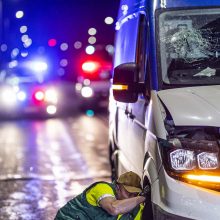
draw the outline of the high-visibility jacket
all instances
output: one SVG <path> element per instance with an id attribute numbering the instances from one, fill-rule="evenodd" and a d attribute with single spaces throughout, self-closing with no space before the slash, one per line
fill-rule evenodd
<path id="1" fill-rule="evenodd" d="M 89 190 L 97 184 L 102 183 L 108 184 L 113 190 L 113 191 L 116 196 L 115 184 L 111 183 L 103 182 L 96 182 L 87 188 L 80 194 L 76 197 L 71 200 L 64 206 L 60 209 L 59 209 L 55 218 L 55 220 L 107 220 L 119 220 L 117 219 L 124 220 L 134 219 L 136 220 L 137 215 L 140 215 L 139 210 L 140 212 L 140 206 L 135 207 L 132 211 L 126 214 L 117 216 L 113 216 L 111 215 L 106 211 L 102 208 L 97 205 L 98 206 L 91 205 L 87 200 L 86 195 Z"/>

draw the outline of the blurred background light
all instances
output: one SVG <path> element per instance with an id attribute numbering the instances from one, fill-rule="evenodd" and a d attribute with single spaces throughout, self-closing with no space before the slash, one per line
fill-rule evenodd
<path id="1" fill-rule="evenodd" d="M 29 36 L 25 34 L 26 35 L 22 35 L 21 40 L 22 42 L 26 42 L 29 38 Z"/>
<path id="2" fill-rule="evenodd" d="M 48 44 L 51 48 L 52 47 L 56 46 L 57 42 L 56 39 L 50 39 L 48 40 Z"/>
<path id="3" fill-rule="evenodd" d="M 83 83 L 85 86 L 89 86 L 91 82 L 89 79 L 85 79 L 83 82 Z"/>
<path id="4" fill-rule="evenodd" d="M 66 59 L 61 59 L 60 64 L 60 66 L 65 67 L 68 65 L 68 60 Z"/>
<path id="5" fill-rule="evenodd" d="M 34 96 L 36 100 L 41 101 L 44 99 L 44 93 L 41 91 L 37 91 Z"/>
<path id="6" fill-rule="evenodd" d="M 80 49 L 82 47 L 82 43 L 80 41 L 76 41 L 74 44 L 74 48 L 76 49 Z"/>
<path id="7" fill-rule="evenodd" d="M 53 105 L 49 105 L 46 110 L 48 114 L 52 115 L 56 113 L 57 111 L 57 107 Z"/>
<path id="8" fill-rule="evenodd" d="M 46 91 L 45 94 L 45 101 L 50 102 L 56 104 L 58 100 L 58 95 L 56 90 L 54 89 L 50 89 Z"/>
<path id="9" fill-rule="evenodd" d="M 92 44 L 95 44 L 96 42 L 96 37 L 92 36 L 90 38 L 89 36 L 88 43 Z"/>
<path id="10" fill-rule="evenodd" d="M 9 68 L 13 68 L 17 66 L 18 65 L 18 61 L 16 60 L 9 62 L 8 66 Z"/>
<path id="11" fill-rule="evenodd" d="M 105 23 L 109 25 L 113 23 L 114 21 L 115 20 L 111 17 L 106 17 L 104 21 Z"/>
<path id="12" fill-rule="evenodd" d="M 62 51 L 66 51 L 68 48 L 68 44 L 66 43 L 62 43 L 60 46 L 60 48 Z"/>
<path id="13" fill-rule="evenodd" d="M 57 71 L 58 76 L 62 76 L 65 75 L 65 71 L 64 68 L 59 68 Z"/>
<path id="14" fill-rule="evenodd" d="M 28 38 L 24 43 L 23 46 L 26 48 L 30 47 L 32 43 L 32 39 Z"/>
<path id="15" fill-rule="evenodd" d="M 75 89 L 78 91 L 80 91 L 82 88 L 82 84 L 80 83 L 76 83 L 75 85 Z"/>
<path id="16" fill-rule="evenodd" d="M 13 59 L 17 57 L 19 53 L 19 49 L 18 48 L 14 48 L 11 53 L 12 60 Z"/>
<path id="17" fill-rule="evenodd" d="M 101 65 L 97 62 L 91 61 L 86 61 L 88 62 L 84 62 L 82 65 L 82 70 L 85 72 L 89 72 L 93 73 L 93 72 L 97 71 L 100 66 Z"/>
<path id="18" fill-rule="evenodd" d="M 17 11 L 15 15 L 16 17 L 16 18 L 20 19 L 21 18 L 24 16 L 24 12 L 22 11 Z"/>
<path id="19" fill-rule="evenodd" d="M 27 26 L 21 26 L 20 29 L 21 34 L 22 33 L 26 33 L 27 31 Z"/>
<path id="20" fill-rule="evenodd" d="M 1 47 L 1 51 L 3 52 L 7 51 L 7 47 L 8 48 L 6 44 L 2 44 Z"/>
<path id="21" fill-rule="evenodd" d="M 46 51 L 44 46 L 39 46 L 37 50 L 38 53 L 41 54 L 45 53 L 45 51 Z"/>
<path id="22" fill-rule="evenodd" d="M 27 51 L 23 52 L 25 51 L 21 52 L 21 56 L 23 57 L 27 57 L 28 56 L 28 52 Z"/>
<path id="23" fill-rule="evenodd" d="M 108 53 L 112 55 L 114 54 L 114 46 L 112 45 L 106 45 L 106 47 L 105 48 Z"/>
<path id="24" fill-rule="evenodd" d="M 19 91 L 17 94 L 17 96 L 18 100 L 23 101 L 27 98 L 25 97 L 27 97 L 25 92 L 23 91 Z"/>
<path id="25" fill-rule="evenodd" d="M 89 108 L 86 112 L 86 115 L 89 117 L 93 117 L 94 115 L 94 111 L 90 109 Z"/>
<path id="26" fill-rule="evenodd" d="M 88 34 L 91 35 L 95 35 L 97 32 L 98 31 L 94 28 L 90 28 L 88 31 Z"/>
<path id="27" fill-rule="evenodd" d="M 95 47 L 90 45 L 88 46 L 87 46 L 85 50 L 87 54 L 91 55 L 92 54 L 95 52 Z"/>
<path id="28" fill-rule="evenodd" d="M 46 62 L 42 61 L 31 61 L 26 64 L 30 67 L 28 68 L 30 68 L 34 71 L 36 72 L 40 72 L 38 73 L 46 71 L 48 68 L 48 66 Z"/>
<path id="29" fill-rule="evenodd" d="M 87 86 L 86 86 L 82 88 L 81 91 L 81 95 L 85 98 L 89 98 L 93 96 L 93 91 L 91 87 Z"/>
<path id="30" fill-rule="evenodd" d="M 16 101 L 16 94 L 13 90 L 12 88 L 4 88 L 2 92 L 1 93 L 1 98 L 4 105 L 9 106 L 15 105 Z"/>

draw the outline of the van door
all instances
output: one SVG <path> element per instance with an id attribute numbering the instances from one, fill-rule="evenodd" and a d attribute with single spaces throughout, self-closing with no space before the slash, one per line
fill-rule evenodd
<path id="1" fill-rule="evenodd" d="M 125 170 L 132 170 L 142 176 L 143 172 L 144 146 L 146 130 L 144 125 L 145 121 L 145 114 L 149 101 L 149 97 L 145 94 L 139 94 L 138 102 L 126 104 L 119 102 L 118 109 L 118 138 L 119 142 L 118 143 L 120 152 L 119 159 L 123 166 Z M 144 82 L 148 85 L 147 81 L 150 81 L 146 75 L 147 62 L 147 46 L 146 48 L 147 40 L 147 23 L 145 15 L 139 14 L 137 18 L 137 22 L 138 26 L 136 34 L 136 45 L 134 53 L 136 57 L 132 61 L 137 63 L 139 67 L 139 82 Z M 130 25 L 127 26 L 134 31 L 134 28 Z M 149 92 L 149 85 L 148 90 Z"/>

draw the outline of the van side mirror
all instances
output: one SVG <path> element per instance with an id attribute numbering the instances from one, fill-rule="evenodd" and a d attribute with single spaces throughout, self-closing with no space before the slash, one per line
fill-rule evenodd
<path id="1" fill-rule="evenodd" d="M 138 82 L 138 67 L 136 63 L 126 63 L 118 66 L 114 69 L 113 82 L 112 88 L 113 90 L 113 95 L 115 99 L 116 100 L 122 102 L 129 103 L 133 103 L 137 101 L 138 97 L 138 93 L 142 91 L 143 89 L 143 85 L 139 83 Z"/>

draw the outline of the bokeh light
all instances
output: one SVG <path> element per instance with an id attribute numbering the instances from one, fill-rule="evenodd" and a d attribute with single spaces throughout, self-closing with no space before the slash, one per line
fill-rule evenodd
<path id="1" fill-rule="evenodd" d="M 8 48 L 6 44 L 2 44 L 1 47 L 1 51 L 3 52 L 7 51 L 7 47 Z"/>
<path id="2" fill-rule="evenodd" d="M 56 46 L 57 42 L 56 39 L 50 39 L 48 40 L 48 44 L 51 48 L 52 47 Z"/>
<path id="3" fill-rule="evenodd" d="M 94 28 L 90 28 L 88 31 L 88 34 L 91 35 L 95 35 L 97 32 L 98 31 Z"/>
<path id="4" fill-rule="evenodd" d="M 114 46 L 112 45 L 106 45 L 106 47 L 105 48 L 108 53 L 112 55 L 114 54 Z"/>
<path id="5" fill-rule="evenodd" d="M 94 115 L 94 111 L 90 109 L 89 108 L 86 112 L 86 115 L 89 117 L 93 117 Z"/>
<path id="6" fill-rule="evenodd" d="M 115 20 L 111 17 L 106 17 L 104 21 L 105 23 L 109 25 L 113 23 L 114 21 Z"/>
<path id="7" fill-rule="evenodd" d="M 92 36 L 90 38 L 89 36 L 88 43 L 92 44 L 95 44 L 96 42 L 96 37 Z"/>
<path id="8" fill-rule="evenodd" d="M 60 64 L 60 66 L 65 67 L 68 65 L 68 60 L 66 59 L 61 59 Z"/>
<path id="9" fill-rule="evenodd" d="M 58 75 L 61 76 L 65 75 L 65 70 L 63 68 L 59 68 L 57 72 Z"/>
<path id="10" fill-rule="evenodd" d="M 19 49 L 18 48 L 14 48 L 11 53 L 11 57 L 14 58 L 17 56 L 18 56 L 19 53 Z"/>
<path id="11" fill-rule="evenodd" d="M 91 55 L 92 54 L 96 51 L 95 50 L 94 46 L 88 45 L 90 46 L 87 46 L 85 50 L 87 54 Z"/>
<path id="12" fill-rule="evenodd" d="M 22 35 L 21 40 L 22 42 L 26 42 L 29 38 L 29 36 L 25 34 L 26 35 Z"/>
<path id="13" fill-rule="evenodd" d="M 74 44 L 74 48 L 76 49 L 80 49 L 82 47 L 82 43 L 80 41 L 76 41 Z"/>
<path id="14" fill-rule="evenodd" d="M 15 15 L 16 17 L 16 18 L 20 19 L 21 18 L 24 16 L 24 12 L 22 11 L 17 11 Z"/>
<path id="15" fill-rule="evenodd" d="M 27 57 L 28 56 L 28 52 L 27 51 L 23 51 L 22 53 L 21 51 L 21 56 L 23 57 Z"/>
<path id="16" fill-rule="evenodd" d="M 22 33 L 26 33 L 27 31 L 27 26 L 21 26 L 20 29 L 21 34 Z"/>
<path id="17" fill-rule="evenodd" d="M 60 46 L 60 48 L 62 51 L 66 51 L 68 48 L 68 44 L 66 43 L 62 43 Z"/>
<path id="18" fill-rule="evenodd" d="M 32 39 L 28 38 L 24 43 L 25 44 L 23 44 L 26 49 L 28 47 L 31 46 L 32 42 Z"/>

